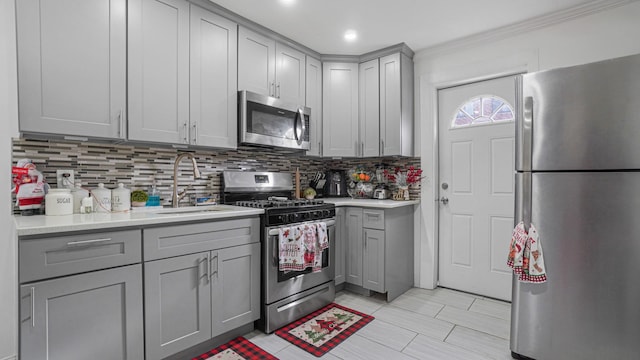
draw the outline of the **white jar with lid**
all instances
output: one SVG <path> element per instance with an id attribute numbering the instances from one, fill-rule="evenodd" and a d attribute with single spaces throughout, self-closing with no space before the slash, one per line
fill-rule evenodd
<path id="1" fill-rule="evenodd" d="M 65 188 L 63 189 L 50 189 L 45 197 L 45 215 L 73 215 L 73 202 L 70 190 Z"/>
<path id="2" fill-rule="evenodd" d="M 81 203 L 83 199 L 89 196 L 89 194 L 88 190 L 81 188 L 81 183 L 78 181 L 76 181 L 75 186 L 75 188 L 71 190 L 71 194 L 73 199 L 73 213 L 81 213 L 80 209 L 81 207 Z"/>
<path id="3" fill-rule="evenodd" d="M 99 183 L 97 188 L 92 190 L 93 196 L 93 208 L 94 212 L 111 212 L 111 190 L 106 188 L 103 183 Z"/>
<path id="4" fill-rule="evenodd" d="M 126 211 L 130 210 L 131 205 L 130 196 L 130 190 L 124 187 L 124 183 L 119 183 L 117 188 L 113 189 L 111 195 L 111 203 L 113 211 Z"/>

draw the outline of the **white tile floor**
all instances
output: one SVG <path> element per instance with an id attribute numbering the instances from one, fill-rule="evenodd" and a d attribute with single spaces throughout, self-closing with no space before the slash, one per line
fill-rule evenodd
<path id="1" fill-rule="evenodd" d="M 337 294 L 335 302 L 342 305 L 375 316 L 374 320 L 342 343 L 323 356 L 322 359 L 365 359 L 369 360 L 386 359 L 431 359 L 435 360 L 452 359 L 511 359 L 509 347 L 510 303 L 503 302 L 442 288 L 431 290 L 414 288 L 390 303 L 373 297 L 365 297 L 344 291 Z M 280 359 L 317 359 L 316 357 L 287 342 L 274 334 L 268 335 L 255 330 L 244 337 Z"/>

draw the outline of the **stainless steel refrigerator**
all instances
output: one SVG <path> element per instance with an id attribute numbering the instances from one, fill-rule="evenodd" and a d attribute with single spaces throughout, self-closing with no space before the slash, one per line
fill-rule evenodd
<path id="1" fill-rule="evenodd" d="M 534 224 L 540 237 L 548 281 L 541 284 L 521 283 L 514 276 L 510 344 L 513 358 L 532 358 L 541 360 L 574 359 L 640 359 L 640 54 L 595 63 L 528 74 L 520 77 L 516 129 L 516 223 Z"/>

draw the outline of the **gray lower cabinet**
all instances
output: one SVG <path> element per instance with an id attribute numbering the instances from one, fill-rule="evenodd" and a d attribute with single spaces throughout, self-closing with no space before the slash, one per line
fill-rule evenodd
<path id="1" fill-rule="evenodd" d="M 389 209 L 377 209 L 354 207 L 346 208 L 346 216 L 343 229 L 337 229 L 347 235 L 345 243 L 346 251 L 346 282 L 364 289 L 386 294 L 389 302 L 413 286 L 414 278 L 413 262 L 414 264 L 413 209 L 412 205 Z"/>
<path id="2" fill-rule="evenodd" d="M 258 319 L 260 315 L 259 303 L 260 291 L 260 243 L 254 243 L 216 250 L 145 262 L 145 340 L 147 360 L 160 359 L 171 355 Z"/>
<path id="3" fill-rule="evenodd" d="M 211 335 L 211 285 L 208 275 L 209 252 L 205 252 L 144 263 L 145 275 L 145 339 L 147 359 L 160 359 L 209 339 Z"/>
<path id="4" fill-rule="evenodd" d="M 354 285 L 363 286 L 362 276 L 363 264 L 363 230 L 362 226 L 363 222 L 361 208 L 346 208 L 345 223 L 346 231 L 345 231 L 347 240 L 345 244 L 346 262 L 345 260 L 346 278 L 346 282 Z"/>
<path id="5" fill-rule="evenodd" d="M 384 230 L 377 230 L 364 228 L 363 233 L 364 245 L 363 252 L 362 285 L 364 288 L 378 292 L 385 292 L 385 287 L 384 277 L 385 275 L 385 234 Z"/>
<path id="6" fill-rule="evenodd" d="M 346 241 L 345 226 L 345 217 L 346 213 L 344 208 L 336 208 L 336 225 L 335 227 L 336 231 L 334 244 L 335 264 L 335 285 L 339 285 L 344 283 L 346 278 L 345 257 L 345 245 Z"/>
<path id="7" fill-rule="evenodd" d="M 216 336 L 256 320 L 260 317 L 260 243 L 233 247 L 212 252 L 211 280 L 212 308 L 212 336 Z"/>
<path id="8" fill-rule="evenodd" d="M 24 360 L 39 359 L 57 360 L 80 359 L 119 360 L 126 359 L 135 360 L 144 359 L 143 337 L 142 282 L 141 265 L 137 264 L 21 285 L 20 290 L 20 358 Z"/>

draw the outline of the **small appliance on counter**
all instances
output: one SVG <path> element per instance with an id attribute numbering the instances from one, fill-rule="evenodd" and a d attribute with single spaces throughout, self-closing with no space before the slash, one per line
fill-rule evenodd
<path id="1" fill-rule="evenodd" d="M 330 170 L 326 172 L 325 179 L 326 180 L 324 190 L 323 192 L 325 197 L 348 197 L 349 195 L 347 192 L 347 183 L 346 178 L 345 171 L 341 170 Z"/>
<path id="2" fill-rule="evenodd" d="M 373 196 L 374 199 L 383 200 L 387 199 L 390 197 L 391 193 L 386 184 L 380 184 L 374 189 Z"/>

